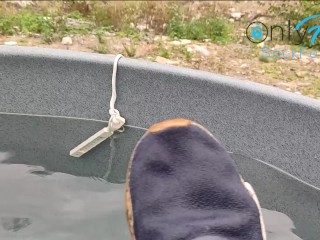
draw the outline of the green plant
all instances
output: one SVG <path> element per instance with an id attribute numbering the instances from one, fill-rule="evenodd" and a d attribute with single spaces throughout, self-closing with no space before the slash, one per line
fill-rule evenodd
<path id="1" fill-rule="evenodd" d="M 28 40 L 26 39 L 21 39 L 18 41 L 18 45 L 23 46 L 28 46 Z"/>
<path id="2" fill-rule="evenodd" d="M 90 18 L 94 21 L 97 26 L 107 27 L 112 26 L 113 26 L 113 20 L 112 22 L 113 16 L 113 14 L 110 7 L 107 7 L 103 5 L 102 6 L 101 3 L 99 5 L 95 5 L 92 14 Z"/>
<path id="3" fill-rule="evenodd" d="M 304 94 L 307 95 L 318 98 L 320 98 L 320 78 L 316 80 L 312 82 L 312 83 L 308 88 L 303 91 Z"/>
<path id="4" fill-rule="evenodd" d="M 55 31 L 55 27 L 53 21 L 54 21 L 52 17 L 39 14 L 27 11 L 23 11 L 18 15 L 0 15 L 0 33 L 10 35 L 16 34 L 21 32 L 29 36 L 35 34 L 40 34 L 43 41 L 48 43 L 52 41 L 53 35 Z"/>
<path id="5" fill-rule="evenodd" d="M 166 48 L 161 45 L 159 51 L 159 55 L 162 57 L 169 59 L 170 57 L 170 55 L 168 49 Z"/>
<path id="6" fill-rule="evenodd" d="M 16 18 L 15 16 L 1 15 L 0 16 L 0 30 L 1 34 L 11 35 L 15 33 L 17 29 L 15 28 L 15 24 L 13 23 L 17 22 Z"/>
<path id="7" fill-rule="evenodd" d="M 178 6 L 180 5 L 174 4 L 168 6 L 169 22 L 168 20 L 167 32 L 170 37 L 174 38 L 178 37 L 179 38 L 184 35 L 185 27 L 184 14 L 183 9 Z"/>
<path id="8" fill-rule="evenodd" d="M 73 11 L 68 14 L 67 15 L 68 18 L 77 19 L 82 19 L 84 16 L 78 11 Z"/>
<path id="9" fill-rule="evenodd" d="M 135 44 L 131 44 L 128 46 L 125 44 L 123 44 L 124 49 L 127 56 L 130 57 L 134 57 L 136 54 L 136 48 Z"/>
<path id="10" fill-rule="evenodd" d="M 97 37 L 100 44 L 101 44 L 105 43 L 104 39 L 104 35 L 105 31 L 101 29 L 98 29 L 96 32 L 96 37 Z"/>
<path id="11" fill-rule="evenodd" d="M 118 33 L 119 36 L 124 37 L 129 37 L 136 40 L 141 40 L 142 36 L 139 31 L 135 28 L 129 25 L 125 25 L 123 26 L 122 26 L 120 31 Z"/>
<path id="12" fill-rule="evenodd" d="M 189 62 L 191 62 L 193 55 L 191 51 L 190 51 L 185 47 L 184 46 L 181 50 L 181 52 L 182 52 L 184 56 L 186 61 Z"/>
<path id="13" fill-rule="evenodd" d="M 2 34 L 12 34 L 20 31 L 27 34 L 32 33 L 53 32 L 54 28 L 53 30 L 52 20 L 50 17 L 41 15 L 39 14 L 27 12 L 23 12 L 19 15 L 2 15 L 0 18 L 0 30 Z"/>
<path id="14" fill-rule="evenodd" d="M 102 43 L 98 44 L 95 48 L 93 48 L 94 51 L 102 54 L 106 54 L 110 53 L 109 48 L 104 44 L 100 44 Z"/>
<path id="15" fill-rule="evenodd" d="M 302 0 L 295 2 L 289 2 L 289 1 L 271 5 L 269 8 L 269 12 L 274 13 L 272 14 L 279 17 L 285 21 L 291 20 L 291 24 L 296 24 L 305 18 L 312 15 L 319 14 L 320 10 L 320 3 L 318 0 L 308 1 L 303 1 Z M 312 45 L 311 40 L 312 34 L 306 34 L 306 35 L 302 43 L 305 46 L 320 49 L 320 44 Z M 319 17 L 304 24 L 304 30 L 313 26 L 320 23 Z M 295 45 L 301 41 L 297 34 L 292 34 L 290 44 Z M 287 41 L 287 39 L 284 40 Z"/>
<path id="16" fill-rule="evenodd" d="M 199 40 L 210 39 L 214 42 L 219 43 L 226 43 L 232 40 L 233 27 L 227 20 L 219 18 L 205 14 L 201 17 L 197 19 L 189 18 L 191 17 L 186 16 L 187 13 L 177 5 L 172 5 L 170 9 L 169 7 L 170 19 L 168 24 L 167 33 L 171 38 L 185 38 L 195 40 Z"/>

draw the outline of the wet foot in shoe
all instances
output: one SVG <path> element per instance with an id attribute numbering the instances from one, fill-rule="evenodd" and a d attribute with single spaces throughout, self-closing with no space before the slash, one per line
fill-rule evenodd
<path id="1" fill-rule="evenodd" d="M 126 196 L 127 214 L 130 231 L 133 240 L 265 240 L 265 233 L 259 203 L 251 185 L 243 182 L 237 170 L 234 162 L 221 144 L 210 132 L 200 125 L 189 120 L 181 119 L 175 119 L 153 125 L 142 138 L 137 145 L 132 155 L 128 168 Z"/>

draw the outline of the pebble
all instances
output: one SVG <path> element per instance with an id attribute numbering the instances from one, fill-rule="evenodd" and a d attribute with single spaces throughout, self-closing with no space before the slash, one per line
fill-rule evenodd
<path id="1" fill-rule="evenodd" d="M 231 15 L 231 17 L 237 20 L 239 20 L 240 19 L 242 15 L 241 12 L 233 12 L 229 15 Z"/>
<path id="2" fill-rule="evenodd" d="M 4 42 L 4 45 L 12 46 L 16 46 L 17 44 L 17 42 L 13 41 L 7 41 L 9 42 Z"/>
<path id="3" fill-rule="evenodd" d="M 194 50 L 201 54 L 201 55 L 206 57 L 210 55 L 210 52 L 207 50 L 208 49 L 202 46 L 196 45 L 194 48 Z"/>
<path id="4" fill-rule="evenodd" d="M 308 71 L 296 71 L 296 75 L 301 78 L 306 76 L 308 73 Z"/>
<path id="5" fill-rule="evenodd" d="M 191 53 L 193 52 L 193 49 L 190 47 L 189 48 L 188 46 L 187 51 Z"/>
<path id="6" fill-rule="evenodd" d="M 313 58 L 314 63 L 319 64 L 320 64 L 320 59 L 318 58 Z"/>
<path id="7" fill-rule="evenodd" d="M 245 63 L 241 65 L 240 68 L 243 69 L 248 68 L 248 64 Z"/>
<path id="8" fill-rule="evenodd" d="M 173 65 L 178 64 L 180 63 L 177 61 L 173 61 L 169 59 L 159 56 L 157 56 L 155 60 L 156 62 L 164 64 L 169 64 Z"/>
<path id="9" fill-rule="evenodd" d="M 180 41 L 181 45 L 184 45 L 191 44 L 191 40 L 187 39 L 181 39 Z"/>
<path id="10" fill-rule="evenodd" d="M 172 41 L 169 43 L 176 46 L 180 46 L 181 44 L 181 42 L 176 40 Z"/>
<path id="11" fill-rule="evenodd" d="M 161 41 L 161 36 L 160 35 L 156 35 L 153 40 L 156 41 Z"/>
<path id="12" fill-rule="evenodd" d="M 147 30 L 147 28 L 146 24 L 139 24 L 136 26 L 136 30 L 137 29 L 141 32 Z"/>
<path id="13" fill-rule="evenodd" d="M 61 43 L 64 45 L 72 45 L 73 41 L 72 43 L 72 38 L 67 36 L 68 37 L 63 37 Z"/>
<path id="14" fill-rule="evenodd" d="M 256 46 L 260 48 L 263 48 L 265 44 L 263 43 L 265 42 L 262 42 L 256 45 Z"/>

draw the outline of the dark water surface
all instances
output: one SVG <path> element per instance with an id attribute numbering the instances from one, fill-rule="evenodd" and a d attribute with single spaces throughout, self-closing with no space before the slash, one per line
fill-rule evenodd
<path id="1" fill-rule="evenodd" d="M 81 158 L 74 158 L 69 156 L 69 151 L 84 140 L 102 128 L 106 126 L 105 122 L 68 118 L 31 116 L 26 115 L 0 114 L 0 240 L 7 240 L 123 240 L 130 239 L 125 218 L 124 185 L 126 170 L 130 155 L 139 138 L 144 134 L 145 130 L 133 127 L 126 127 L 125 132 L 114 136 L 111 140 L 107 140 Z M 253 185 L 264 208 L 263 212 L 267 228 L 268 240 L 320 240 L 320 191 L 258 160 L 254 160 L 237 153 L 232 153 L 243 177 Z"/>

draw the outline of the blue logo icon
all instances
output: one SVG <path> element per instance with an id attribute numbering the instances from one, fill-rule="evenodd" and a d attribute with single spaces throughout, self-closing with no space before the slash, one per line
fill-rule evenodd
<path id="1" fill-rule="evenodd" d="M 249 40 L 250 41 L 254 43 L 259 43 L 264 42 L 268 35 L 268 30 L 267 26 L 264 23 L 257 21 L 254 22 L 251 22 L 246 29 L 246 35 Z"/>
<path id="2" fill-rule="evenodd" d="M 313 35 L 311 39 L 311 42 L 314 46 L 316 39 L 320 33 L 320 25 L 318 25 L 311 27 L 308 31 L 308 33 L 310 33 L 314 31 Z M 302 25 L 310 20 L 320 17 L 320 14 L 316 14 L 318 15 L 313 15 L 306 18 L 299 22 L 296 26 L 296 30 L 298 31 Z"/>
<path id="3" fill-rule="evenodd" d="M 252 28 L 251 31 L 252 38 L 257 40 L 262 38 L 263 34 L 263 31 L 261 27 L 260 26 L 256 26 Z"/>

